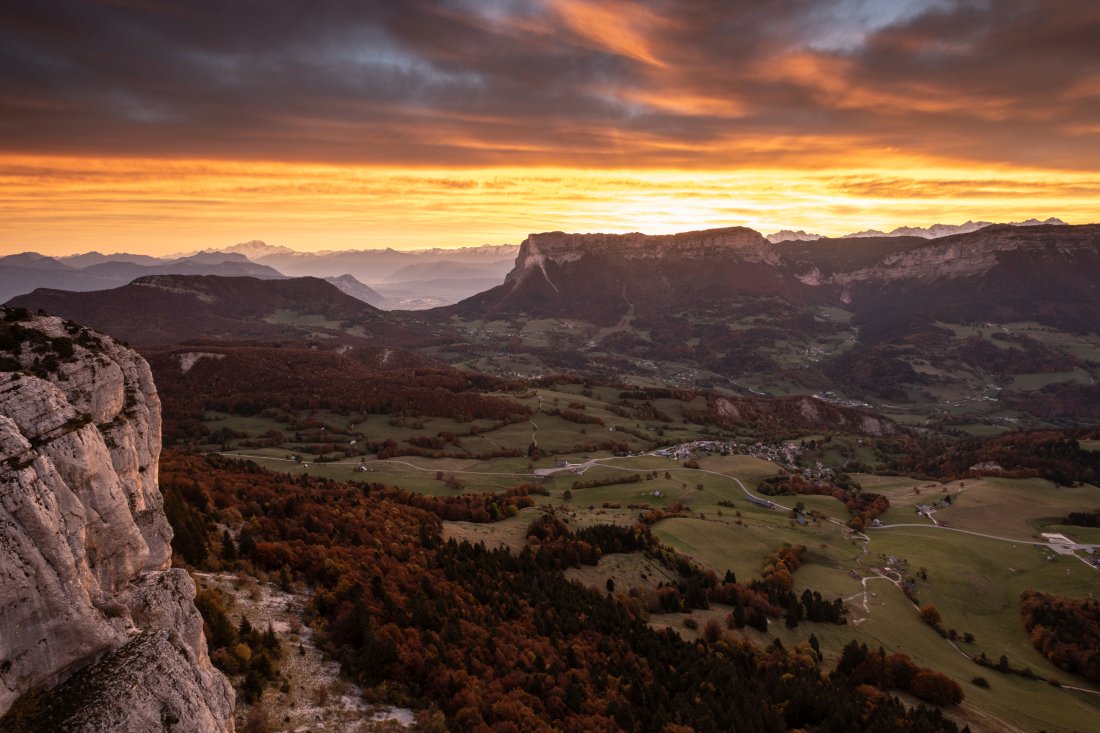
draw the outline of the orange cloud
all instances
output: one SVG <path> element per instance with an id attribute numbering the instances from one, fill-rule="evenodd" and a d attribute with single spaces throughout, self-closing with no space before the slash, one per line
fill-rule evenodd
<path id="1" fill-rule="evenodd" d="M 665 63 L 656 56 L 649 38 L 655 26 L 665 23 L 664 19 L 639 4 L 624 2 L 593 2 L 589 0 L 551 0 L 550 5 L 571 30 L 605 50 L 658 67 L 664 67 Z"/>

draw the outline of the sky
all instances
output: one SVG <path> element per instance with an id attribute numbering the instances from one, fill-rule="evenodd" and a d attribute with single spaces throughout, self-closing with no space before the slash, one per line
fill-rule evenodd
<path id="1" fill-rule="evenodd" d="M 652 0 L 281 1 L 37 0 L 4 3 L 0 35 L 0 252 L 128 251 L 164 254 L 257 239 L 302 250 L 442 247 L 519 242 L 530 232 L 553 230 L 662 233 L 731 225 L 748 225 L 766 233 L 786 227 L 836 235 L 868 228 L 1057 217 L 1073 223 L 1100 222 L 1100 5 L 1094 0 Z"/>

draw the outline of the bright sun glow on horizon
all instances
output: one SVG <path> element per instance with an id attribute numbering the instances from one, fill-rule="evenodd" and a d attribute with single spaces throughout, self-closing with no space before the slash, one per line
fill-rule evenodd
<path id="1" fill-rule="evenodd" d="M 560 167 L 437 169 L 312 164 L 10 156 L 0 160 L 5 215 L 0 223 L 0 250 L 9 253 L 34 250 L 55 256 L 91 250 L 137 252 L 162 255 L 258 239 L 304 251 L 390 247 L 401 249 L 518 243 L 530 232 L 546 231 L 670 233 L 724 226 L 748 226 L 765 234 L 787 228 L 836 236 L 869 228 L 883 229 L 983 219 L 998 222 L 1055 216 L 1075 224 L 1100 220 L 1100 180 L 1093 174 L 1036 169 L 972 168 L 927 164 L 897 156 L 870 166 L 803 171 L 782 168 L 728 171 L 644 170 L 588 170 Z"/>

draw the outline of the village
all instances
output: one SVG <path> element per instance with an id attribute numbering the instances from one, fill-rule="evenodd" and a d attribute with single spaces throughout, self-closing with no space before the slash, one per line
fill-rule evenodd
<path id="1" fill-rule="evenodd" d="M 804 450 L 799 444 L 791 442 L 775 443 L 756 443 L 748 445 L 732 441 L 708 440 L 698 440 L 667 447 L 654 451 L 650 454 L 669 458 L 679 461 L 685 461 L 701 455 L 746 455 L 773 463 L 790 472 L 799 474 L 808 480 L 827 481 L 835 477 L 836 473 L 834 469 L 826 467 L 819 461 L 815 461 L 814 466 L 803 466 L 798 463 Z"/>

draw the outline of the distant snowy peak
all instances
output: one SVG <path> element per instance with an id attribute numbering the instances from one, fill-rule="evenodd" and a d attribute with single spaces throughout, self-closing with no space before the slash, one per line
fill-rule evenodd
<path id="1" fill-rule="evenodd" d="M 254 259 L 265 256 L 277 254 L 298 254 L 295 250 L 282 246 L 270 245 L 260 240 L 253 240 L 246 242 L 236 244 L 216 251 L 224 253 L 240 254 L 250 259 Z"/>
<path id="2" fill-rule="evenodd" d="M 884 232 L 872 229 L 845 235 L 841 238 L 897 237 L 904 236 L 912 236 L 933 239 L 959 234 L 969 233 L 990 226 L 994 222 L 982 221 L 968 221 L 960 225 L 937 224 L 927 227 L 899 227 L 889 232 Z M 1019 222 L 1010 222 L 1011 226 L 1067 225 L 1067 223 L 1057 218 L 1052 217 L 1042 221 L 1032 218 Z"/>
<path id="3" fill-rule="evenodd" d="M 519 250 L 519 245 L 507 244 L 494 245 L 485 244 L 483 245 L 454 248 L 438 248 L 409 250 L 410 254 L 421 255 L 469 256 L 502 257 L 515 256 Z"/>
<path id="4" fill-rule="evenodd" d="M 948 236 L 973 232 L 993 224 L 987 221 L 968 221 L 960 225 L 936 224 L 926 227 L 899 227 L 889 232 L 873 229 L 865 230 L 844 235 L 839 238 L 861 238 L 910 236 L 928 239 L 936 239 Z M 790 241 L 814 241 L 824 238 L 824 235 L 786 229 L 765 236 L 767 240 L 773 244 Z M 1057 218 L 1052 217 L 1043 221 L 1033 218 L 1023 221 L 1009 223 L 1013 226 L 1067 225 L 1067 223 Z"/>
<path id="5" fill-rule="evenodd" d="M 1045 220 L 1041 221 L 1034 218 L 1030 218 L 1024 221 L 1011 223 L 1013 226 L 1019 226 L 1055 225 L 1068 226 L 1068 223 L 1054 217 L 1051 217 Z"/>
<path id="6" fill-rule="evenodd" d="M 936 224 L 926 227 L 899 227 L 889 232 L 872 229 L 846 234 L 842 238 L 894 237 L 911 236 L 933 239 L 953 235 L 973 232 L 992 224 L 992 222 L 982 221 L 968 221 L 960 225 Z"/>
<path id="7" fill-rule="evenodd" d="M 766 235 L 765 238 L 773 244 L 788 241 L 814 241 L 824 238 L 824 235 L 813 233 L 808 233 L 802 230 L 795 231 L 789 230 L 782 230 L 771 234 Z"/>
<path id="8" fill-rule="evenodd" d="M 490 244 L 451 248 L 433 248 L 398 250 L 391 247 L 362 249 L 331 249 L 312 251 L 302 251 L 283 246 L 270 245 L 260 239 L 218 248 L 208 248 L 196 251 L 176 253 L 168 256 L 169 260 L 201 254 L 216 254 L 225 253 L 242 255 L 254 261 L 267 257 L 289 257 L 307 259 L 336 255 L 372 254 L 392 254 L 406 256 L 417 256 L 488 260 L 514 257 L 518 253 L 519 245 L 509 244 L 494 245 Z"/>

